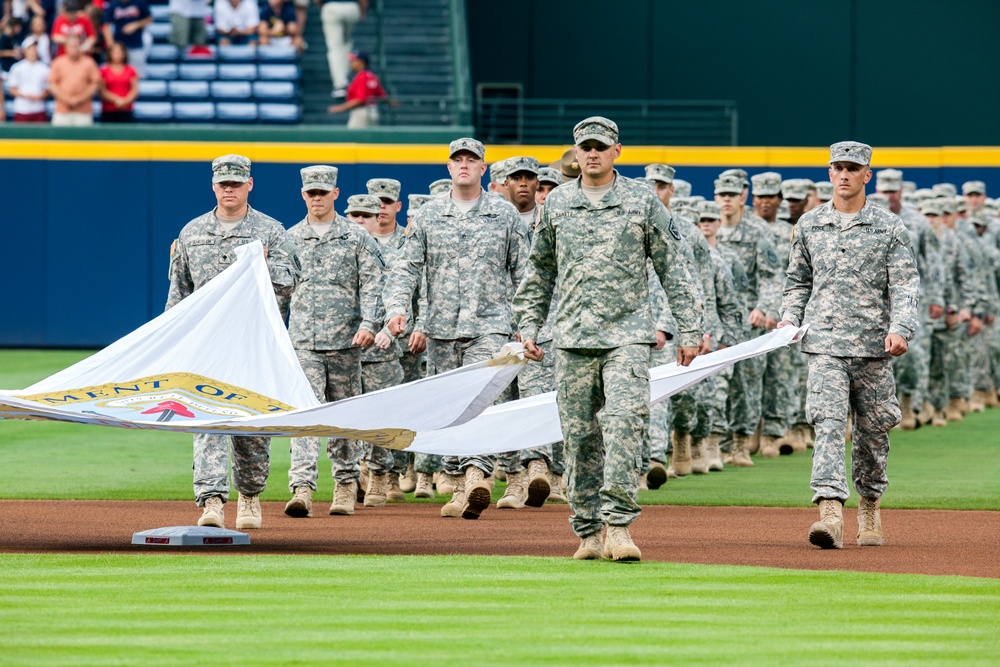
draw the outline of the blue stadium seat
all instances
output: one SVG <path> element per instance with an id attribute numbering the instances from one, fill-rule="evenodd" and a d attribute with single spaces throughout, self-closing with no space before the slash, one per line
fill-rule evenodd
<path id="1" fill-rule="evenodd" d="M 209 98 L 210 90 L 210 86 L 208 81 L 197 81 L 180 80 L 168 82 L 169 96 L 175 100 L 195 100 L 204 101 Z"/>
<path id="2" fill-rule="evenodd" d="M 216 117 L 214 104 L 210 102 L 176 102 L 174 105 L 174 119 L 178 121 L 187 122 L 200 122 L 209 123 L 214 121 Z"/>
<path id="3" fill-rule="evenodd" d="M 218 47 L 212 45 L 208 45 L 204 47 L 197 47 L 197 52 L 193 54 L 190 48 L 178 56 L 182 62 L 195 63 L 213 63 L 217 60 Z"/>
<path id="4" fill-rule="evenodd" d="M 150 24 L 145 28 L 146 32 L 152 36 L 154 43 L 166 43 L 168 42 L 171 29 L 170 23 L 161 23 L 155 22 Z"/>
<path id="5" fill-rule="evenodd" d="M 92 114 L 95 120 L 99 120 L 101 116 L 102 112 L 102 103 L 98 100 L 94 100 L 92 103 Z"/>
<path id="6" fill-rule="evenodd" d="M 133 110 L 134 119 L 139 122 L 166 122 L 172 120 L 173 116 L 173 106 L 170 102 L 162 101 L 140 101 L 135 102 Z"/>
<path id="7" fill-rule="evenodd" d="M 151 4 L 149 7 L 150 12 L 155 22 L 162 23 L 169 23 L 170 19 L 170 15 L 169 6 L 165 4 L 161 5 L 155 4 Z"/>
<path id="8" fill-rule="evenodd" d="M 168 81 L 158 80 L 142 79 L 139 83 L 139 94 L 138 99 L 146 101 L 158 101 L 165 100 L 168 96 Z"/>
<path id="9" fill-rule="evenodd" d="M 180 63 L 178 70 L 178 75 L 180 79 L 193 80 L 200 80 L 207 81 L 216 79 L 218 75 L 218 69 L 215 64 L 205 63 Z"/>
<path id="10" fill-rule="evenodd" d="M 253 83 L 253 96 L 260 101 L 279 102 L 293 103 L 297 101 L 297 92 L 295 83 L 288 81 L 258 81 Z"/>
<path id="11" fill-rule="evenodd" d="M 258 105 L 258 112 L 259 120 L 264 123 L 286 123 L 290 124 L 299 123 L 302 117 L 302 113 L 300 107 L 294 104 L 285 104 L 263 103 Z"/>
<path id="12" fill-rule="evenodd" d="M 147 56 L 147 63 L 173 63 L 177 61 L 179 56 L 179 51 L 177 47 L 171 44 L 152 44 Z"/>
<path id="13" fill-rule="evenodd" d="M 219 64 L 218 75 L 219 80 L 233 80 L 252 81 L 258 79 L 258 69 L 256 65 L 252 64 L 230 63 Z"/>
<path id="14" fill-rule="evenodd" d="M 215 81 L 211 83 L 211 93 L 213 98 L 217 100 L 244 101 L 250 100 L 253 95 L 253 90 L 249 81 Z"/>
<path id="15" fill-rule="evenodd" d="M 171 63 L 151 63 L 146 66 L 145 78 L 149 79 L 160 80 L 175 80 L 178 76 L 178 65 Z"/>
<path id="16" fill-rule="evenodd" d="M 271 44 L 259 46 L 257 50 L 257 58 L 260 63 L 295 63 L 298 59 L 298 53 L 294 46 L 288 45 Z"/>
<path id="17" fill-rule="evenodd" d="M 251 63 L 256 62 L 257 58 L 257 46 L 250 44 L 245 45 L 220 45 L 218 48 L 218 60 L 221 62 L 228 62 Z"/>
<path id="18" fill-rule="evenodd" d="M 258 117 L 257 105 L 253 103 L 235 102 L 221 102 L 216 105 L 216 114 L 218 122 L 235 123 L 255 123 Z"/>
<path id="19" fill-rule="evenodd" d="M 297 65 L 291 64 L 262 64 L 258 66 L 258 79 L 262 80 L 281 81 L 298 81 L 300 77 L 299 69 Z"/>

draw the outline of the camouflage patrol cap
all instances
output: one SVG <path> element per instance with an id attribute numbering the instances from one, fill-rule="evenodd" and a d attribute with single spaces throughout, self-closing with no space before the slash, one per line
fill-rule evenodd
<path id="1" fill-rule="evenodd" d="M 707 200 L 703 197 L 699 195 L 693 195 L 688 198 L 692 201 L 692 202 L 696 204 L 699 202 L 705 201 Z"/>
<path id="2" fill-rule="evenodd" d="M 871 160 L 872 152 L 872 147 L 866 144 L 854 141 L 842 141 L 834 144 L 830 146 L 830 164 L 837 162 L 849 162 L 864 165 L 869 165 Z"/>
<path id="3" fill-rule="evenodd" d="M 721 216 L 720 208 L 718 204 L 714 202 L 704 201 L 697 204 L 696 210 L 698 214 L 699 220 L 710 219 L 715 220 L 719 220 Z"/>
<path id="4" fill-rule="evenodd" d="M 389 199 L 394 203 L 399 201 L 401 184 L 398 180 L 385 178 L 369 179 L 366 184 L 368 194 L 376 196 L 380 199 L 384 198 Z"/>
<path id="5" fill-rule="evenodd" d="M 867 198 L 872 204 L 880 207 L 887 210 L 889 209 L 889 199 L 885 194 L 877 193 L 868 194 Z"/>
<path id="6" fill-rule="evenodd" d="M 914 192 L 908 192 L 904 191 L 901 198 L 903 203 L 912 206 L 916 207 L 919 203 L 918 198 Z"/>
<path id="7" fill-rule="evenodd" d="M 574 144 L 579 145 L 588 140 L 595 140 L 608 146 L 612 146 L 618 142 L 619 136 L 618 126 L 612 120 L 599 116 L 593 116 L 580 121 L 573 129 Z"/>
<path id="8" fill-rule="evenodd" d="M 744 187 L 748 186 L 749 182 L 747 173 L 745 170 L 738 168 L 732 168 L 724 171 L 720 174 L 719 178 L 729 177 L 732 176 L 740 179 Z"/>
<path id="9" fill-rule="evenodd" d="M 507 171 L 507 160 L 502 160 L 493 163 L 489 168 L 490 180 L 491 183 L 497 183 L 502 184 L 506 181 Z"/>
<path id="10" fill-rule="evenodd" d="M 673 182 L 674 188 L 674 196 L 687 197 L 691 195 L 692 187 L 690 183 L 685 180 L 675 178 Z"/>
<path id="11" fill-rule="evenodd" d="M 655 184 L 652 180 L 645 177 L 639 177 L 632 179 L 635 181 L 655 192 Z"/>
<path id="12" fill-rule="evenodd" d="M 675 194 L 670 201 L 671 211 L 680 208 L 694 208 L 698 202 L 691 197 L 679 196 Z"/>
<path id="13" fill-rule="evenodd" d="M 697 224 L 699 220 L 697 210 L 695 207 L 691 207 L 673 208 L 673 203 L 671 200 L 671 213 L 676 218 L 684 220 L 692 224 Z"/>
<path id="14" fill-rule="evenodd" d="M 743 181 L 739 176 L 732 174 L 728 175 L 722 175 L 714 181 L 714 192 L 716 195 L 723 194 L 741 194 L 744 186 Z"/>
<path id="15" fill-rule="evenodd" d="M 817 195 L 820 201 L 825 202 L 830 201 L 833 196 L 833 184 L 828 181 L 823 181 L 816 183 L 816 189 Z"/>
<path id="16" fill-rule="evenodd" d="M 782 220 L 786 221 L 790 220 L 791 216 L 790 209 L 787 201 L 783 199 L 780 203 L 776 214 L 776 218 Z"/>
<path id="17" fill-rule="evenodd" d="M 974 181 L 968 181 L 962 184 L 962 195 L 975 194 L 987 194 L 985 182 L 976 180 Z"/>
<path id="18" fill-rule="evenodd" d="M 510 158 L 505 161 L 506 173 L 508 177 L 513 174 L 519 172 L 527 172 L 538 175 L 539 171 L 539 164 L 536 158 L 529 156 L 519 156 Z"/>
<path id="19" fill-rule="evenodd" d="M 908 181 L 904 180 L 902 183 L 902 187 L 903 191 L 907 193 L 911 193 L 915 192 L 917 188 L 916 183 L 912 181 Z"/>
<path id="20" fill-rule="evenodd" d="M 943 214 L 952 214 L 956 212 L 956 206 L 951 196 L 944 196 L 935 198 L 939 205 Z"/>
<path id="21" fill-rule="evenodd" d="M 781 194 L 782 179 L 780 174 L 776 172 L 766 172 L 754 175 L 751 179 L 752 183 L 752 194 L 756 196 L 772 196 Z"/>
<path id="22" fill-rule="evenodd" d="M 461 151 L 467 151 L 472 153 L 481 159 L 485 159 L 485 147 L 481 142 L 473 138 L 460 138 L 450 143 L 449 148 L 449 158 Z"/>
<path id="23" fill-rule="evenodd" d="M 932 190 L 937 196 L 952 197 L 957 194 L 957 190 L 956 186 L 950 183 L 941 183 L 933 185 Z"/>
<path id="24" fill-rule="evenodd" d="M 250 177 L 251 163 L 250 159 L 244 156 L 235 154 L 227 154 L 217 158 L 212 162 L 213 180 L 213 184 L 223 182 L 238 182 L 243 183 L 248 181 Z"/>
<path id="25" fill-rule="evenodd" d="M 935 198 L 937 196 L 934 191 L 928 188 L 920 188 L 914 192 L 914 196 L 915 196 L 918 203 L 921 204 L 926 200 Z"/>
<path id="26" fill-rule="evenodd" d="M 446 178 L 444 179 L 439 179 L 431 183 L 429 187 L 430 196 L 437 196 L 449 192 L 452 186 L 452 181 Z"/>
<path id="27" fill-rule="evenodd" d="M 920 211 L 925 215 L 941 216 L 943 212 L 943 209 L 941 205 L 941 201 L 937 198 L 928 198 L 921 202 L 919 206 Z"/>
<path id="28" fill-rule="evenodd" d="M 988 226 L 988 222 L 987 217 L 983 210 L 975 211 L 969 214 L 969 220 L 975 225 L 979 227 L 984 227 Z"/>
<path id="29" fill-rule="evenodd" d="M 563 176 L 560 170 L 549 167 L 539 168 L 538 179 L 540 183 L 551 183 L 557 185 L 563 184 Z"/>
<path id="30" fill-rule="evenodd" d="M 955 207 L 955 211 L 959 213 L 966 212 L 968 209 L 968 204 L 965 199 L 962 195 L 957 195 L 951 198 L 953 203 Z"/>
<path id="31" fill-rule="evenodd" d="M 381 201 L 377 196 L 369 194 L 360 194 L 358 195 L 353 195 L 348 198 L 345 213 L 368 213 L 374 215 L 378 215 L 381 210 Z"/>
<path id="32" fill-rule="evenodd" d="M 317 190 L 330 192 L 336 188 L 338 173 L 338 168 L 324 165 L 315 165 L 301 169 L 300 172 L 302 183 L 302 191 Z"/>
<path id="33" fill-rule="evenodd" d="M 408 197 L 408 207 L 406 213 L 406 217 L 412 217 L 420 208 L 423 204 L 432 199 L 432 195 L 418 194 L 410 194 Z"/>
<path id="34" fill-rule="evenodd" d="M 896 192 L 902 189 L 903 175 L 902 171 L 895 169 L 886 169 L 876 172 L 876 190 L 883 192 Z"/>
<path id="35" fill-rule="evenodd" d="M 657 181 L 669 184 L 674 183 L 675 170 L 673 167 L 663 164 L 650 164 L 645 167 L 645 177 L 653 181 Z"/>
<path id="36" fill-rule="evenodd" d="M 811 182 L 806 179 L 789 179 L 782 182 L 781 187 L 782 195 L 784 199 L 799 200 L 803 200 L 808 198 L 808 192 Z"/>

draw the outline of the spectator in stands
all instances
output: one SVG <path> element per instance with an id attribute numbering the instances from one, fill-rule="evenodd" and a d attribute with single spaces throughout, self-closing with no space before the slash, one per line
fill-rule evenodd
<path id="1" fill-rule="evenodd" d="M 295 9 L 286 0 L 269 0 L 268 4 L 260 13 L 260 19 L 258 37 L 260 45 L 277 44 L 291 44 L 301 51 L 303 43 Z"/>
<path id="2" fill-rule="evenodd" d="M 144 77 L 147 51 L 143 37 L 146 28 L 153 20 L 146 0 L 112 0 L 105 8 L 104 17 L 104 33 L 105 41 L 109 44 L 118 42 L 124 45 L 128 52 L 127 62 L 133 68 L 140 78 Z"/>
<path id="3" fill-rule="evenodd" d="M 52 30 L 52 40 L 57 46 L 57 57 L 62 55 L 65 51 L 65 43 L 70 35 L 76 35 L 80 41 L 79 48 L 82 53 L 87 54 L 92 52 L 97 36 L 92 22 L 83 12 L 82 0 L 66 0 L 62 8 L 62 13 L 55 19 Z"/>
<path id="4" fill-rule="evenodd" d="M 206 0 L 169 0 L 168 6 L 170 14 L 171 29 L 169 41 L 180 49 L 184 50 L 191 47 L 190 54 L 206 53 L 207 33 L 205 21 L 211 10 Z"/>
<path id="5" fill-rule="evenodd" d="M 101 123 L 133 122 L 133 107 L 138 94 L 140 76 L 129 63 L 129 52 L 121 42 L 113 42 L 108 51 L 108 62 L 100 70 L 101 77 L 100 94 L 102 101 Z"/>
<path id="6" fill-rule="evenodd" d="M 215 27 L 219 45 L 240 44 L 247 44 L 251 38 L 256 36 L 260 23 L 260 16 L 256 0 L 215 0 Z"/>
<path id="7" fill-rule="evenodd" d="M 36 15 L 31 19 L 30 26 L 30 37 L 33 37 L 38 48 L 38 56 L 39 60 L 49 66 L 52 60 L 52 44 L 46 24 L 45 19 L 43 15 Z"/>
<path id="8" fill-rule="evenodd" d="M 52 121 L 53 126 L 89 126 L 93 124 L 93 111 L 92 100 L 100 85 L 101 77 L 97 65 L 90 56 L 82 52 L 81 37 L 73 32 L 65 36 L 63 44 L 66 53 L 56 57 L 52 64 L 49 77 L 50 90 L 56 102 L 56 106 Z"/>
<path id="9" fill-rule="evenodd" d="M 369 4 L 368 0 L 314 0 L 321 8 L 321 17 L 327 50 L 328 63 L 333 86 L 332 96 L 336 99 L 345 96 L 348 79 L 347 55 L 353 50 L 352 36 L 354 25 L 363 20 Z"/>
<path id="10" fill-rule="evenodd" d="M 45 102 L 49 95 L 48 84 L 49 66 L 40 60 L 38 44 L 34 36 L 30 35 L 22 44 L 24 59 L 13 65 L 7 79 L 13 99 L 14 122 L 23 123 L 48 123 Z"/>
<path id="11" fill-rule="evenodd" d="M 344 103 L 333 105 L 328 108 L 329 113 L 340 113 L 344 111 L 350 111 L 347 128 L 362 128 L 378 124 L 378 113 L 377 100 L 386 98 L 386 94 L 377 76 L 368 69 L 369 56 L 364 51 L 354 51 L 348 56 L 351 68 L 356 73 L 347 90 L 347 99 Z"/>
<path id="12" fill-rule="evenodd" d="M 22 58 L 22 48 L 21 41 L 22 24 L 21 20 L 16 17 L 9 17 L 0 36 L 0 80 L 4 79 L 12 66 Z"/>
<path id="13" fill-rule="evenodd" d="M 104 29 L 103 12 L 103 8 L 94 3 L 85 5 L 84 12 L 94 26 L 95 34 L 94 46 L 90 54 L 98 64 L 103 63 L 108 49 L 111 42 L 106 39 Z"/>

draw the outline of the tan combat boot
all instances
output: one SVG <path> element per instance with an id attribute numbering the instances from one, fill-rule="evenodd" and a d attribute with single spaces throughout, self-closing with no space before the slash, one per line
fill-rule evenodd
<path id="1" fill-rule="evenodd" d="M 947 421 L 951 422 L 958 421 L 962 421 L 964 417 L 961 407 L 961 398 L 951 397 L 944 411 L 944 416 Z"/>
<path id="2" fill-rule="evenodd" d="M 565 492 L 565 487 L 563 483 L 563 479 L 561 475 L 557 475 L 550 471 L 551 479 L 551 491 L 546 501 L 547 503 L 564 504 L 568 502 Z"/>
<path id="3" fill-rule="evenodd" d="M 416 482 L 413 494 L 415 498 L 431 499 L 435 497 L 433 485 L 433 477 L 431 474 L 423 473 L 416 473 Z"/>
<path id="4" fill-rule="evenodd" d="M 969 402 L 969 411 L 978 413 L 984 411 L 986 407 L 986 392 L 983 390 L 974 390 L 973 394 Z"/>
<path id="5" fill-rule="evenodd" d="M 936 412 L 934 406 L 929 402 L 925 402 L 921 411 L 918 415 L 918 420 L 923 424 L 930 424 L 934 419 Z"/>
<path id="6" fill-rule="evenodd" d="M 528 482 L 528 472 L 525 470 L 515 473 L 511 473 L 507 475 L 507 486 L 503 495 L 497 504 L 497 509 L 522 509 L 525 505 L 525 500 L 528 494 L 527 486 Z"/>
<path id="7" fill-rule="evenodd" d="M 961 397 L 958 404 L 959 410 L 964 418 L 970 411 L 968 398 L 964 397 Z"/>
<path id="8" fill-rule="evenodd" d="M 811 446 L 811 442 L 807 444 L 807 439 L 808 427 L 805 426 L 801 428 L 795 427 L 791 428 L 788 435 L 788 441 L 791 445 L 793 453 L 805 452 Z"/>
<path id="9" fill-rule="evenodd" d="M 447 476 L 451 482 L 453 490 L 452 497 L 446 504 L 442 506 L 440 513 L 442 517 L 458 518 L 462 516 L 463 510 L 466 504 L 465 483 L 465 477 L 460 475 L 458 476 L 452 476 L 441 473 L 443 477 Z"/>
<path id="10" fill-rule="evenodd" d="M 454 493 L 455 487 L 455 480 L 451 475 L 447 474 L 442 471 L 442 472 L 435 473 L 436 477 L 435 484 L 437 488 L 437 493 L 444 495 L 450 495 Z"/>
<path id="11" fill-rule="evenodd" d="M 646 474 L 641 474 L 639 478 L 638 483 L 637 490 L 642 491 L 649 490 L 648 482 Z"/>
<path id="12" fill-rule="evenodd" d="M 312 516 L 312 489 L 306 485 L 295 487 L 293 497 L 285 506 L 284 513 L 290 517 L 303 518 Z"/>
<path id="13" fill-rule="evenodd" d="M 369 477 L 368 486 L 364 498 L 363 505 L 366 507 L 381 507 L 386 505 L 387 500 L 388 478 L 388 473 L 384 472 L 372 472 Z"/>
<path id="14" fill-rule="evenodd" d="M 765 435 L 760 436 L 760 447 L 759 451 L 762 458 L 778 458 L 780 455 L 780 451 L 777 437 Z"/>
<path id="15" fill-rule="evenodd" d="M 370 479 L 369 471 L 366 465 L 362 461 L 359 481 L 357 485 L 356 502 L 359 503 L 363 503 Z"/>
<path id="16" fill-rule="evenodd" d="M 336 485 L 333 500 L 329 510 L 330 515 L 354 515 L 358 484 L 357 480 L 343 483 L 337 481 Z"/>
<path id="17" fill-rule="evenodd" d="M 671 464 L 674 470 L 679 477 L 685 476 L 691 473 L 691 452 L 690 450 L 691 438 L 690 434 L 679 435 L 675 430 L 671 435 L 672 443 Z"/>
<path id="18" fill-rule="evenodd" d="M 704 439 L 690 436 L 691 470 L 693 474 L 707 474 L 709 470 L 708 460 L 704 448 Z"/>
<path id="19" fill-rule="evenodd" d="M 995 407 L 1000 407 L 1000 398 L 992 382 L 989 387 L 984 393 L 985 406 L 992 408 Z"/>
<path id="20" fill-rule="evenodd" d="M 491 503 L 491 488 L 483 471 L 475 466 L 469 466 L 465 471 L 465 488 L 466 502 L 462 514 L 462 518 L 471 520 L 478 519 L 480 515 Z"/>
<path id="21" fill-rule="evenodd" d="M 658 461 L 650 461 L 650 469 L 646 476 L 648 488 L 654 490 L 658 489 L 666 483 L 668 479 L 667 469 L 665 465 Z"/>
<path id="22" fill-rule="evenodd" d="M 913 410 L 912 401 L 912 395 L 907 393 L 900 394 L 900 407 L 902 418 L 899 427 L 902 430 L 913 430 L 917 428 L 917 417 Z"/>
<path id="23" fill-rule="evenodd" d="M 387 483 L 386 496 L 387 502 L 401 502 L 405 501 L 405 494 L 401 486 L 402 477 L 397 472 L 389 472 L 387 476 Z"/>
<path id="24" fill-rule="evenodd" d="M 494 477 L 499 481 L 507 481 L 507 474 L 504 470 L 497 468 L 494 473 Z"/>
<path id="25" fill-rule="evenodd" d="M 880 499 L 862 497 L 859 502 L 857 521 L 858 521 L 858 531 L 857 544 L 861 546 L 883 546 L 884 538 L 880 516 Z"/>
<path id="26" fill-rule="evenodd" d="M 934 427 L 942 427 L 947 426 L 948 422 L 945 411 L 943 410 L 937 410 L 934 414 L 934 416 L 931 421 L 931 425 Z"/>
<path id="27" fill-rule="evenodd" d="M 604 558 L 604 545 L 600 530 L 581 539 L 580 546 L 572 557 L 577 560 L 600 560 Z"/>
<path id="28" fill-rule="evenodd" d="M 790 427 L 781 437 L 776 440 L 776 444 L 781 455 L 789 455 L 794 453 L 795 429 Z"/>
<path id="29" fill-rule="evenodd" d="M 809 532 L 809 542 L 823 549 L 841 549 L 843 545 L 843 503 L 837 499 L 823 499 L 819 501 L 820 520 L 812 525 Z"/>
<path id="30" fill-rule="evenodd" d="M 754 433 L 748 436 L 747 448 L 748 454 L 753 455 L 757 454 L 759 452 L 760 446 L 762 426 L 762 422 L 759 422 Z"/>
<path id="31" fill-rule="evenodd" d="M 668 479 L 676 479 L 679 477 L 676 472 L 672 464 L 668 460 L 667 471 L 667 475 Z"/>
<path id="32" fill-rule="evenodd" d="M 202 516 L 199 519 L 197 525 L 202 526 L 224 528 L 224 504 L 221 496 L 212 496 L 205 500 Z"/>
<path id="33" fill-rule="evenodd" d="M 533 459 L 529 461 L 527 471 L 527 496 L 525 500 L 525 505 L 532 507 L 542 507 L 552 490 L 548 466 L 544 459 Z"/>
<path id="34" fill-rule="evenodd" d="M 404 494 L 414 492 L 416 487 L 415 476 L 414 463 L 410 461 L 403 475 L 399 479 L 399 485 L 400 489 Z"/>
<path id="35" fill-rule="evenodd" d="M 705 441 L 704 446 L 708 463 L 708 467 L 709 471 L 720 471 L 724 470 L 724 465 L 720 450 L 720 436 L 717 434 L 711 434 Z"/>
<path id="36" fill-rule="evenodd" d="M 607 535 L 604 548 L 604 557 L 620 562 L 641 561 L 641 551 L 634 543 L 630 535 L 628 526 L 613 526 L 609 525 L 607 528 Z"/>
<path id="37" fill-rule="evenodd" d="M 813 427 L 808 424 L 800 424 L 800 432 L 807 449 L 814 448 L 815 433 Z"/>
<path id="38" fill-rule="evenodd" d="M 236 526 L 236 530 L 260 529 L 262 525 L 261 510 L 259 495 L 255 494 L 251 495 L 245 495 L 239 492 L 238 500 Z"/>
<path id="39" fill-rule="evenodd" d="M 735 467 L 753 467 L 754 465 L 747 448 L 748 446 L 749 436 L 745 434 L 732 433 L 732 465 Z"/>

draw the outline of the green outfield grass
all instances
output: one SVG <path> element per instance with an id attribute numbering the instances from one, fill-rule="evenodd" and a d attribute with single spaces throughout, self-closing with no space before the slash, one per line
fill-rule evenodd
<path id="1" fill-rule="evenodd" d="M 0 421 L 0 498 L 91 499 L 191 499 L 191 436 L 187 435 L 43 422 Z M 1000 410 L 991 410 L 942 429 L 923 428 L 913 432 L 894 431 L 889 466 L 890 488 L 882 503 L 888 508 L 998 509 L 1000 494 Z M 755 459 L 756 467 L 673 480 L 659 490 L 640 493 L 640 502 L 647 504 L 806 506 L 811 496 L 808 486 L 811 459 L 808 453 L 769 460 Z M 26 351 L 4 350 L 0 352 L 0 388 L 22 388 L 83 358 L 88 353 L 65 351 Z M 288 439 L 275 439 L 272 443 L 271 477 L 264 500 L 287 500 Z M 319 501 L 332 497 L 329 462 L 321 456 Z M 501 495 L 503 485 L 498 483 L 494 497 Z"/>
<path id="2" fill-rule="evenodd" d="M 0 661 L 6 665 L 210 665 L 307 664 L 494 665 L 726 664 L 799 665 L 994 664 L 1000 648 L 1000 580 L 649 563 L 630 565 L 562 559 L 477 557 L 391 557 L 61 556 L 5 555 L 0 556 Z"/>

